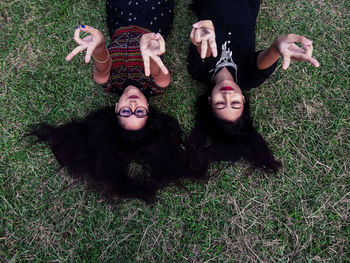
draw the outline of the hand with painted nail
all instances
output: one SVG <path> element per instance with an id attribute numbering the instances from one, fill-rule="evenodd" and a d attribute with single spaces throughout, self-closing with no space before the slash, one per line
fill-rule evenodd
<path id="1" fill-rule="evenodd" d="M 275 47 L 283 58 L 283 63 L 282 67 L 285 71 L 289 66 L 291 61 L 296 61 L 307 62 L 311 63 L 315 67 L 319 67 L 319 63 L 316 59 L 312 57 L 313 48 L 312 41 L 303 36 L 298 35 L 294 34 L 289 34 L 278 38 L 275 42 Z M 300 47 L 295 43 L 301 43 L 302 47 Z"/>
<path id="2" fill-rule="evenodd" d="M 76 28 L 76 29 L 74 33 L 74 40 L 78 45 L 75 49 L 66 56 L 66 60 L 69 61 L 76 55 L 86 50 L 85 61 L 87 64 L 90 60 L 93 52 L 98 46 L 105 45 L 105 42 L 103 34 L 98 30 L 92 27 L 88 26 L 81 25 Z M 82 31 L 89 34 L 82 39 L 81 40 L 80 34 Z"/>
<path id="3" fill-rule="evenodd" d="M 168 74 L 169 72 L 168 70 L 162 61 L 160 57 L 161 55 L 165 53 L 165 42 L 161 34 L 157 33 L 147 33 L 142 36 L 140 42 L 140 49 L 144 64 L 145 75 L 150 77 L 151 71 L 151 63 L 150 59 L 152 59 L 159 68 L 164 74 Z"/>
<path id="4" fill-rule="evenodd" d="M 215 31 L 214 26 L 211 20 L 202 20 L 194 24 L 190 35 L 191 42 L 198 47 L 198 51 L 200 54 L 202 59 L 203 59 L 210 56 L 212 53 L 213 57 L 217 57 L 217 47 L 215 37 Z"/>

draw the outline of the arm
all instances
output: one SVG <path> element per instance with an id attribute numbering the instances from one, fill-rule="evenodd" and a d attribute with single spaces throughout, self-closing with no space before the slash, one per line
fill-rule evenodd
<path id="1" fill-rule="evenodd" d="M 158 32 L 157 34 L 153 33 L 147 33 L 142 36 L 140 42 L 140 49 L 144 64 L 145 74 L 147 76 L 152 76 L 156 84 L 160 87 L 167 87 L 170 83 L 170 76 L 169 71 L 161 60 L 160 56 L 165 53 L 165 42 L 162 36 Z"/>
<path id="2" fill-rule="evenodd" d="M 77 54 L 86 50 L 85 61 L 86 63 L 90 62 L 91 56 L 94 58 L 94 80 L 99 84 L 103 84 L 108 81 L 111 67 L 111 59 L 109 55 L 108 51 L 105 46 L 105 40 L 103 34 L 95 28 L 88 26 L 81 25 L 75 30 L 74 34 L 74 38 L 75 42 L 79 45 L 71 52 L 66 56 L 66 60 L 69 61 Z M 90 34 L 82 39 L 81 40 L 80 36 L 81 30 Z"/>
<path id="3" fill-rule="evenodd" d="M 193 28 L 190 35 L 191 42 L 196 46 L 197 46 L 197 51 L 201 56 L 202 59 L 207 58 L 212 54 L 213 54 L 213 58 L 217 56 L 217 47 L 215 37 L 215 31 L 214 26 L 211 20 L 202 20 L 194 24 L 193 23 Z M 209 47 L 208 49 L 208 45 L 209 43 Z"/>
<path id="4" fill-rule="evenodd" d="M 312 57 L 312 53 L 313 49 L 312 42 L 303 36 L 292 34 L 288 34 L 288 35 L 280 37 L 271 44 L 269 48 L 260 53 L 256 61 L 256 65 L 259 70 L 263 70 L 268 68 L 272 65 L 282 56 L 283 60 L 283 65 L 282 67 L 285 71 L 289 66 L 291 61 L 299 61 L 308 62 L 312 64 L 313 66 L 318 67 L 319 65 L 318 61 Z M 301 43 L 303 48 L 301 48 L 295 43 Z"/>

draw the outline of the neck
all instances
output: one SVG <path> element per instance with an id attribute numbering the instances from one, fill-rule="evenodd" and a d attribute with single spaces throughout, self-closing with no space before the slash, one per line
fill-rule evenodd
<path id="1" fill-rule="evenodd" d="M 216 75 L 214 78 L 214 81 L 216 85 L 217 85 L 222 82 L 226 80 L 229 80 L 235 82 L 234 79 L 231 74 L 226 67 L 223 67 Z"/>

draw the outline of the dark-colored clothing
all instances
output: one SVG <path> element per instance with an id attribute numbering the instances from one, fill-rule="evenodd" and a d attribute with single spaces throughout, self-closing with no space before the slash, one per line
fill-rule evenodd
<path id="1" fill-rule="evenodd" d="M 109 31 L 111 37 L 118 28 L 132 25 L 136 25 L 150 30 L 151 32 L 160 33 L 164 39 L 166 38 L 172 25 L 173 17 L 174 0 L 106 0 L 107 23 Z"/>
<path id="2" fill-rule="evenodd" d="M 147 97 L 161 94 L 166 89 L 158 87 L 151 76 L 146 77 L 144 73 L 144 65 L 140 50 L 140 40 L 143 34 L 152 32 L 159 33 L 166 39 L 172 24 L 173 16 L 174 0 L 106 0 L 107 24 L 112 40 L 108 48 L 112 61 L 112 66 L 109 81 L 103 86 L 107 92 L 113 92 L 121 95 L 126 87 L 126 83 L 133 82 L 143 93 Z"/>
<path id="3" fill-rule="evenodd" d="M 211 20 L 215 28 L 216 39 L 218 54 L 216 58 L 212 56 L 203 60 L 201 59 L 196 47 L 191 43 L 189 48 L 190 50 L 187 60 L 189 72 L 193 78 L 202 82 L 210 86 L 216 73 L 220 71 L 221 68 L 226 66 L 239 86 L 243 90 L 248 90 L 259 86 L 273 73 L 276 67 L 277 63 L 264 70 L 259 70 L 256 66 L 256 60 L 259 53 L 255 51 L 255 26 L 260 4 L 260 0 L 204 0 L 200 1 L 195 0 L 193 5 L 194 11 L 198 15 L 198 20 Z"/>

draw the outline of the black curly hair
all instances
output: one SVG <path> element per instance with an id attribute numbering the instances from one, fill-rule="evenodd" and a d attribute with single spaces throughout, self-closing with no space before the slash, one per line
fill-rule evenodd
<path id="1" fill-rule="evenodd" d="M 171 184 L 181 185 L 180 180 L 189 177 L 188 166 L 184 150 L 181 145 L 183 134 L 177 121 L 173 118 L 150 107 L 149 112 L 149 117 L 145 126 L 136 132 L 123 129 L 119 123 L 113 107 L 105 107 L 79 120 L 75 120 L 57 127 L 43 123 L 31 126 L 30 134 L 36 137 L 38 142 L 44 142 L 48 144 L 59 163 L 75 176 L 91 179 L 95 182 L 103 184 L 108 196 L 115 195 L 125 198 L 137 198 L 150 203 L 155 200 L 157 190 L 164 186 Z M 141 164 L 143 168 L 143 175 L 139 178 L 130 176 L 128 171 L 130 164 L 135 162 Z"/>

